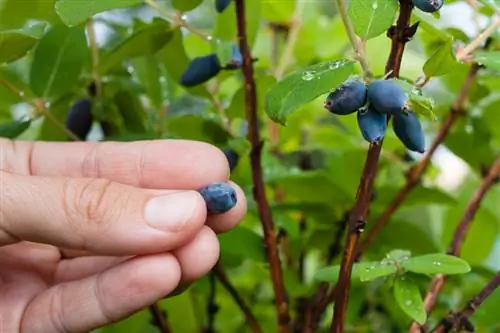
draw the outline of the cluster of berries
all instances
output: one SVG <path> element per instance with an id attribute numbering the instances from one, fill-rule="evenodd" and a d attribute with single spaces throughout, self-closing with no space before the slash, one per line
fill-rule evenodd
<path id="1" fill-rule="evenodd" d="M 419 120 L 410 108 L 410 101 L 408 95 L 398 83 L 394 80 L 376 80 L 367 85 L 358 80 L 348 80 L 328 95 L 324 103 L 325 108 L 332 113 L 339 115 L 347 115 L 357 112 L 357 119 L 359 128 L 364 139 L 371 143 L 377 143 L 384 138 L 388 122 L 388 116 L 393 116 L 392 121 L 394 132 L 399 139 L 409 150 L 421 153 L 425 152 L 425 139 L 423 130 Z"/>

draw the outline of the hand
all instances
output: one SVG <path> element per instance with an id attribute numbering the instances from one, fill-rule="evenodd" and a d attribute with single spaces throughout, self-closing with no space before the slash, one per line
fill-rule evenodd
<path id="1" fill-rule="evenodd" d="M 204 143 L 178 140 L 148 141 L 129 143 L 96 143 L 84 142 L 64 143 L 28 142 L 0 140 L 0 332 L 10 333 L 25 332 L 33 333 L 80 332 L 91 330 L 111 322 L 120 320 L 185 287 L 208 272 L 219 258 L 219 247 L 216 234 L 230 230 L 241 220 L 246 212 L 246 202 L 242 190 L 234 184 L 238 197 L 238 204 L 226 214 L 207 216 L 205 203 L 196 189 L 215 181 L 228 181 L 229 169 L 227 159 L 219 149 Z"/>

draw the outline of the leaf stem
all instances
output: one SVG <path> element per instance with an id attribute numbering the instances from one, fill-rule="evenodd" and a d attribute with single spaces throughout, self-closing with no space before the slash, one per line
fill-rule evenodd
<path id="1" fill-rule="evenodd" d="M 153 325 L 159 328 L 160 332 L 165 333 L 172 333 L 172 330 L 167 320 L 166 316 L 162 310 L 158 303 L 155 303 L 149 307 L 149 310 L 153 318 Z"/>
<path id="2" fill-rule="evenodd" d="M 351 45 L 355 53 L 356 59 L 360 64 L 364 73 L 365 78 L 370 79 L 373 75 L 370 69 L 365 53 L 364 46 L 364 42 L 360 40 L 356 34 L 352 23 L 349 17 L 345 0 L 334 0 L 342 20 L 349 39 Z"/>
<path id="3" fill-rule="evenodd" d="M 457 53 L 457 58 L 459 61 L 463 61 L 467 59 L 473 51 L 474 51 L 496 31 L 500 26 L 500 18 L 498 18 L 480 34 L 468 45 Z"/>
<path id="4" fill-rule="evenodd" d="M 465 212 L 455 229 L 454 235 L 448 250 L 448 254 L 456 256 L 460 255 L 461 248 L 476 214 L 484 198 L 490 189 L 498 182 L 498 178 L 500 174 L 500 157 L 498 157 L 490 169 L 488 173 L 470 200 L 468 204 Z M 424 303 L 427 314 L 429 315 L 436 302 L 439 293 L 442 289 L 446 278 L 444 274 L 440 274 L 435 276 L 427 293 L 424 300 Z M 416 333 L 421 331 L 419 323 L 413 322 L 408 332 L 411 333 Z"/>
<path id="5" fill-rule="evenodd" d="M 246 29 L 245 0 L 235 0 L 236 7 L 237 25 L 239 44 L 243 57 L 243 72 L 245 80 L 245 96 L 248 127 L 248 139 L 251 144 L 250 161 L 252 169 L 253 189 L 254 198 L 257 204 L 258 213 L 263 227 L 265 247 L 269 264 L 275 298 L 275 303 L 278 319 L 279 333 L 290 333 L 290 323 L 289 306 L 284 283 L 280 256 L 276 238 L 276 232 L 272 214 L 267 197 L 263 175 L 261 159 L 263 144 L 260 136 L 259 123 L 257 108 L 257 94 L 254 76 L 253 62 L 248 43 Z"/>

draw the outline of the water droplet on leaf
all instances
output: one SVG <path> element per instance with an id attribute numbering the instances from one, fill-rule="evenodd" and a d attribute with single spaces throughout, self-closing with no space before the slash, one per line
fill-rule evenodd
<path id="1" fill-rule="evenodd" d="M 302 75 L 302 79 L 306 81 L 310 81 L 316 77 L 315 72 L 313 71 L 305 71 Z"/>

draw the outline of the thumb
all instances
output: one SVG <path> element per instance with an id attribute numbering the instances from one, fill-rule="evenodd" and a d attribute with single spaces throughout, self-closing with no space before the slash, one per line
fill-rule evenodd
<path id="1" fill-rule="evenodd" d="M 206 219 L 206 206 L 200 194 L 195 191 L 166 191 L 142 189 L 109 181 L 105 179 L 75 178 L 52 178 L 29 176 L 23 176 L 0 172 L 0 246 L 23 240 L 48 244 L 69 249 L 88 251 L 100 255 L 114 255 L 118 256 L 154 253 L 172 250 L 190 241 L 202 228 Z"/>

